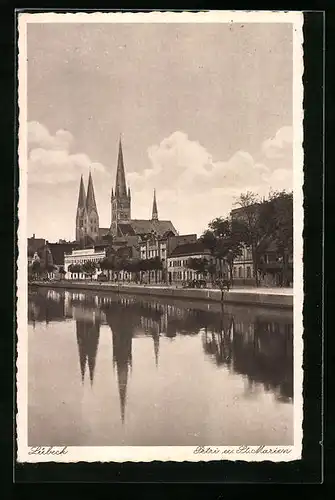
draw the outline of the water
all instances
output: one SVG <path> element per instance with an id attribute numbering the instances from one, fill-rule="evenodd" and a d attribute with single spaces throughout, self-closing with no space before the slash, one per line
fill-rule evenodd
<path id="1" fill-rule="evenodd" d="M 104 293 L 67 291 L 59 289 L 36 288 L 29 291 L 28 360 L 28 446 L 173 446 L 224 445 L 293 445 L 293 320 L 291 311 L 226 306 L 222 314 L 220 304 L 145 298 Z"/>

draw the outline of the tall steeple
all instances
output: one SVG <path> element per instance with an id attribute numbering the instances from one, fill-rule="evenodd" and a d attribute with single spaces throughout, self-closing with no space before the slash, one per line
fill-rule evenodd
<path id="1" fill-rule="evenodd" d="M 158 214 L 156 198 L 156 190 L 154 189 L 153 205 L 152 212 L 152 220 L 158 220 Z"/>
<path id="2" fill-rule="evenodd" d="M 117 165 L 115 186 L 115 190 L 111 192 L 111 222 L 110 229 L 113 236 L 118 236 L 118 225 L 125 222 L 129 222 L 131 218 L 131 196 L 130 189 L 126 186 L 124 162 L 121 139 L 120 136 L 119 143 L 119 148 L 118 152 Z"/>
<path id="3" fill-rule="evenodd" d="M 85 238 L 87 231 L 87 219 L 86 200 L 86 196 L 83 179 L 83 176 L 81 176 L 79 190 L 78 202 L 76 216 L 76 241 L 81 241 Z"/>
<path id="4" fill-rule="evenodd" d="M 83 179 L 83 175 L 81 175 L 79 191 L 78 202 L 77 210 L 81 208 L 82 210 L 85 206 L 86 200 L 86 196 L 84 184 Z"/>
<path id="5" fill-rule="evenodd" d="M 127 193 L 125 177 L 124 164 L 122 147 L 121 138 L 120 136 L 119 143 L 118 159 L 117 164 L 116 180 L 115 189 L 115 196 L 118 197 L 127 197 Z"/>
<path id="6" fill-rule="evenodd" d="M 92 176 L 90 171 L 89 173 L 88 186 L 86 202 L 87 211 L 90 212 L 91 210 L 95 210 L 97 213 L 97 208 L 96 203 L 94 190 Z"/>

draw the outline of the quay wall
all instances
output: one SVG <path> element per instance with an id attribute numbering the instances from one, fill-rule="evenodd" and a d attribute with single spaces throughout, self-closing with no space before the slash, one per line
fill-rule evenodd
<path id="1" fill-rule="evenodd" d="M 199 300 L 209 302 L 221 302 L 221 291 L 210 289 L 189 289 L 168 287 L 158 287 L 146 285 L 119 285 L 107 283 L 87 282 L 82 282 L 55 281 L 51 282 L 35 282 L 30 285 L 35 286 L 80 290 L 109 291 L 113 293 L 117 293 L 158 297 L 169 297 L 177 299 Z M 244 291 L 233 290 L 229 292 L 224 291 L 224 303 L 285 308 L 293 309 L 293 294 L 283 294 L 271 292 L 267 293 L 266 291 L 258 292 L 256 288 L 250 291 L 242 290 Z"/>

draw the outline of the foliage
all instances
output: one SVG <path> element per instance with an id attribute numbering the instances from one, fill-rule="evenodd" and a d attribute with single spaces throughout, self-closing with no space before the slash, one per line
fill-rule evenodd
<path id="1" fill-rule="evenodd" d="M 257 287 L 259 284 L 258 272 L 259 256 L 259 250 L 266 236 L 263 231 L 260 222 L 260 210 L 261 204 L 257 194 L 250 192 L 243 194 L 241 194 L 234 204 L 239 207 L 239 211 L 235 219 L 239 224 L 241 230 L 240 233 L 241 242 L 251 249 L 254 276 Z"/>
<path id="2" fill-rule="evenodd" d="M 208 271 L 208 266 L 209 264 L 208 259 L 204 258 L 190 258 L 187 263 L 187 267 L 190 269 L 194 270 L 197 274 L 201 274 L 206 275 Z"/>
<path id="3" fill-rule="evenodd" d="M 262 204 L 260 212 L 260 223 L 261 229 L 265 234 L 276 242 L 279 252 L 282 253 L 285 251 L 292 254 L 293 252 L 293 193 L 288 193 L 286 191 L 270 193 L 269 198 Z"/>
<path id="4" fill-rule="evenodd" d="M 228 263 L 230 269 L 230 273 L 232 276 L 232 267 L 235 258 L 241 255 L 244 237 L 244 228 L 240 221 L 220 217 L 213 220 L 209 223 L 209 229 L 204 232 L 200 239 L 210 250 L 212 254 L 215 258 Z M 216 273 L 212 266 L 209 270 L 213 280 Z"/>
<path id="5" fill-rule="evenodd" d="M 216 274 L 217 269 L 216 268 L 216 264 L 212 262 L 209 262 L 207 265 L 206 271 L 209 273 L 212 279 L 213 280 Z"/>
<path id="6" fill-rule="evenodd" d="M 71 273 L 82 273 L 83 271 L 83 266 L 79 264 L 70 264 L 68 268 L 68 271 Z"/>
<path id="7" fill-rule="evenodd" d="M 41 270 L 41 264 L 39 260 L 34 260 L 31 267 L 32 271 L 32 273 L 37 275 L 40 274 Z"/>
<path id="8" fill-rule="evenodd" d="M 266 236 L 268 241 L 274 241 L 277 247 L 277 251 L 281 255 L 282 267 L 282 285 L 288 285 L 288 262 L 289 256 L 293 254 L 293 193 L 284 191 L 271 192 L 267 201 L 262 203 L 260 214 L 260 226 L 261 230 Z M 264 251 L 267 251 L 265 246 Z"/>
<path id="9" fill-rule="evenodd" d="M 97 267 L 96 263 L 92 261 L 88 260 L 82 265 L 82 269 L 84 273 L 92 278 L 93 275 L 95 274 Z"/>
<path id="10" fill-rule="evenodd" d="M 66 272 L 64 268 L 64 266 L 60 266 L 58 271 L 61 276 L 62 276 L 66 274 Z"/>

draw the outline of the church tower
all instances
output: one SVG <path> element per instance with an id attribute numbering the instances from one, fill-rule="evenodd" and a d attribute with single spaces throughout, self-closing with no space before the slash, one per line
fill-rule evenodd
<path id="1" fill-rule="evenodd" d="M 86 201 L 86 197 L 84 185 L 83 180 L 83 176 L 81 176 L 78 201 L 76 217 L 76 241 L 80 241 L 84 240 L 87 234 L 87 218 Z"/>
<path id="2" fill-rule="evenodd" d="M 156 198 L 156 190 L 154 190 L 153 206 L 152 211 L 152 221 L 158 220 L 158 214 Z"/>
<path id="3" fill-rule="evenodd" d="M 111 197 L 111 233 L 113 236 L 117 236 L 117 227 L 119 222 L 129 222 L 131 218 L 131 198 L 130 189 L 127 190 L 125 175 L 123 155 L 121 137 L 119 141 L 119 146 L 116 177 L 115 188 L 114 192 L 112 188 Z"/>
<path id="4" fill-rule="evenodd" d="M 90 171 L 89 175 L 87 195 L 86 201 L 87 221 L 87 234 L 94 240 L 98 238 L 99 234 L 99 218 L 96 203 L 94 190 L 92 176 Z"/>

